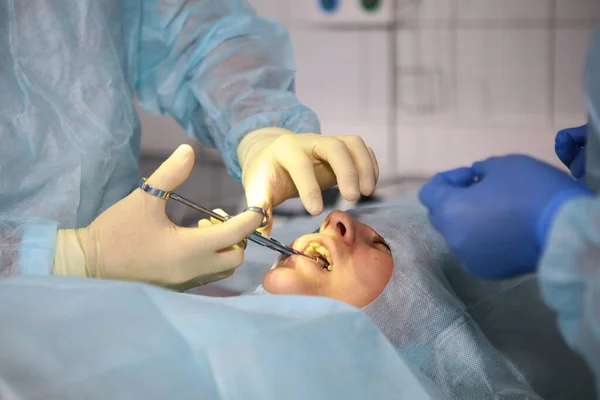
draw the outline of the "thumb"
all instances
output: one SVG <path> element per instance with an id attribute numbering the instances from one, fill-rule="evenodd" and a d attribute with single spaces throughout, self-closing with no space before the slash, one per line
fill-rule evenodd
<path id="1" fill-rule="evenodd" d="M 555 152 L 564 165 L 570 168 L 573 161 L 583 146 L 585 146 L 587 139 L 587 124 L 581 127 L 564 129 L 558 132 L 555 138 Z"/>
<path id="2" fill-rule="evenodd" d="M 191 146 L 187 145 L 180 145 L 175 151 L 167 160 L 163 162 L 155 172 L 148 178 L 147 183 L 161 190 L 169 192 L 174 190 L 184 182 L 189 176 L 192 170 L 195 160 L 195 155 Z"/>
<path id="3" fill-rule="evenodd" d="M 442 207 L 444 203 L 451 194 L 457 190 L 468 187 L 475 183 L 475 179 L 477 176 L 477 172 L 475 165 L 472 167 L 462 167 L 436 174 L 433 178 L 422 187 L 419 193 L 419 201 L 429 209 L 430 213 L 435 214 L 436 210 Z"/>
<path id="4" fill-rule="evenodd" d="M 586 145 L 587 139 L 587 134 L 588 124 L 574 128 L 571 128 L 564 130 L 569 135 L 573 138 L 573 140 L 577 146 L 582 147 Z"/>
<path id="5" fill-rule="evenodd" d="M 256 230 L 266 237 L 269 237 L 273 227 L 273 217 L 272 208 L 270 207 L 268 208 L 262 208 L 267 212 L 268 216 L 268 220 L 267 225 L 261 228 L 259 228 Z"/>
<path id="6" fill-rule="evenodd" d="M 476 176 L 473 169 L 468 167 L 462 167 L 440 173 L 440 176 L 444 178 L 446 182 L 453 186 L 460 187 L 467 187 L 474 183 L 474 180 Z"/>
<path id="7" fill-rule="evenodd" d="M 266 236 L 270 234 L 273 225 L 272 212 L 273 205 L 272 190 L 271 191 L 272 186 L 268 180 L 268 178 L 261 174 L 252 174 L 247 180 L 244 186 L 246 197 L 247 206 L 250 207 L 254 206 L 259 207 L 265 210 L 269 216 L 267 226 L 257 229 L 260 233 Z"/>
<path id="8" fill-rule="evenodd" d="M 247 206 L 256 206 L 265 209 L 272 206 L 271 185 L 268 178 L 265 174 L 257 173 L 254 171 L 248 171 L 244 184 L 245 195 L 246 195 Z"/>
<path id="9" fill-rule="evenodd" d="M 418 196 L 421 203 L 429 210 L 430 214 L 435 214 L 443 205 L 448 196 L 456 187 L 450 182 L 449 182 L 444 173 L 438 173 L 429 181 L 424 184 L 421 188 Z"/>

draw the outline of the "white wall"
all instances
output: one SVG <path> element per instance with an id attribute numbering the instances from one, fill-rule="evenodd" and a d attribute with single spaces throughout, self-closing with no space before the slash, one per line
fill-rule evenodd
<path id="1" fill-rule="evenodd" d="M 445 12 L 412 14 L 407 11 L 398 30 L 398 64 L 401 70 L 420 65 L 435 72 L 439 88 L 430 96 L 439 103 L 435 112 L 421 113 L 399 108 L 397 125 L 398 145 L 397 171 L 428 172 L 453 167 L 494 154 L 516 152 L 533 154 L 554 163 L 553 138 L 557 129 L 583 123 L 586 117 L 581 92 L 581 72 L 595 18 L 600 14 L 600 3 L 594 0 L 559 1 L 539 0 L 494 1 L 490 0 L 456 0 Z M 428 87 L 425 82 L 412 81 L 399 71 L 398 96 L 416 100 Z"/>
<path id="2" fill-rule="evenodd" d="M 263 15 L 281 20 L 289 29 L 293 40 L 298 67 L 297 92 L 302 101 L 319 113 L 326 134 L 360 134 L 373 147 L 379 159 L 384 176 L 426 174 L 464 164 L 490 155 L 511 152 L 529 153 L 553 162 L 553 139 L 556 129 L 585 122 L 585 108 L 582 101 L 580 77 L 591 32 L 600 13 L 600 3 L 596 0 L 433 0 L 383 0 L 383 11 L 369 16 L 356 7 L 356 0 L 340 0 L 344 9 L 332 16 L 321 13 L 317 6 L 318 0 L 250 0 Z M 169 120 L 143 115 L 143 149 L 158 152 L 175 148 L 186 136 Z"/>

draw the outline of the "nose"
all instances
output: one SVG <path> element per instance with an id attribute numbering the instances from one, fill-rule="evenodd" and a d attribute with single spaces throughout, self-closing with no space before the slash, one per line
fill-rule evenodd
<path id="1" fill-rule="evenodd" d="M 352 217 L 348 214 L 342 211 L 337 211 L 337 210 L 330 213 L 322 225 L 320 231 L 323 232 L 332 232 L 337 237 L 347 244 L 352 244 L 354 240 L 354 226 Z"/>

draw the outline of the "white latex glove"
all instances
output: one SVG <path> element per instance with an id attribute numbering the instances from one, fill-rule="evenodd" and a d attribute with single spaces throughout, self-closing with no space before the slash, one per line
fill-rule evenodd
<path id="1" fill-rule="evenodd" d="M 224 278 L 232 274 L 234 269 L 243 262 L 243 249 L 238 244 L 261 225 L 263 218 L 262 214 L 250 211 L 234 217 L 222 224 L 201 223 L 198 228 L 181 228 L 172 223 L 165 213 L 166 201 L 137 190 L 104 212 L 86 228 L 75 230 L 59 230 L 54 274 L 110 279 L 142 281 L 175 289 L 182 290 Z M 155 172 L 147 181 L 150 185 L 166 191 L 173 191 L 188 178 L 194 163 L 194 152 L 190 146 L 182 145 Z"/>
<path id="2" fill-rule="evenodd" d="M 337 184 L 342 196 L 349 201 L 357 201 L 361 194 L 368 196 L 372 194 L 379 177 L 379 168 L 373 152 L 359 136 L 327 136 L 307 133 L 297 134 L 281 128 L 265 128 L 250 133 L 244 137 L 237 149 L 238 158 L 242 169 L 242 182 L 245 189 L 248 206 L 260 206 L 272 215 L 272 208 L 291 198 L 299 195 L 302 202 L 308 212 L 313 215 L 319 215 L 323 210 L 322 191 Z M 272 227 L 272 217 L 268 226 L 261 231 L 269 234 Z"/>

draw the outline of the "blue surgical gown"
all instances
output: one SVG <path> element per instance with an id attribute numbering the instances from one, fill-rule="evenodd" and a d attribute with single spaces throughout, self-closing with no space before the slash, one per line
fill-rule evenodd
<path id="1" fill-rule="evenodd" d="M 236 148 L 243 135 L 261 127 L 276 126 L 296 132 L 319 132 L 319 124 L 315 114 L 301 104 L 293 92 L 295 73 L 291 46 L 287 32 L 280 24 L 258 16 L 245 0 L 0 0 L 0 276 L 51 273 L 57 228 L 73 228 L 86 226 L 103 211 L 129 193 L 139 178 L 137 163 L 140 150 L 140 123 L 134 107 L 134 95 L 138 97 L 144 109 L 151 113 L 170 114 L 193 136 L 207 146 L 217 147 L 231 175 L 240 180 L 240 167 L 236 158 Z"/>
<path id="2" fill-rule="evenodd" d="M 540 263 L 539 274 L 543 294 L 547 303 L 557 311 L 560 330 L 568 343 L 585 358 L 596 378 L 597 391 L 600 384 L 600 200 L 597 196 L 592 198 L 576 199 L 567 203 L 560 211 L 553 225 L 550 236 Z M 588 141 L 586 148 L 586 184 L 598 193 L 600 186 L 600 27 L 596 32 L 588 59 L 584 79 L 584 87 L 589 112 Z"/>

